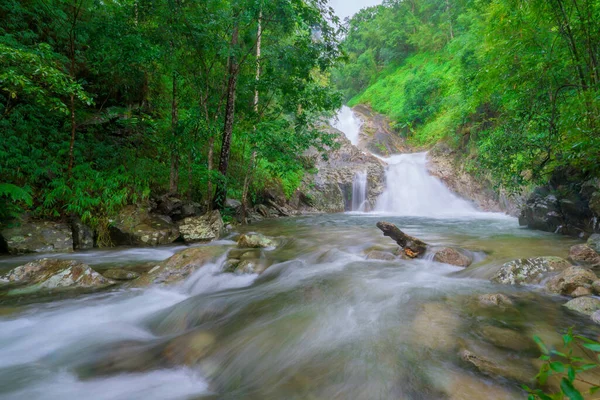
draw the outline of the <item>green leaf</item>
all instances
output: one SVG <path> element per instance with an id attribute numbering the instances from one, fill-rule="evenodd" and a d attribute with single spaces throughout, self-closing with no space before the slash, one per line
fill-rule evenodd
<path id="1" fill-rule="evenodd" d="M 542 352 L 543 354 L 548 355 L 549 353 L 548 349 L 547 348 L 540 337 L 536 335 L 536 336 L 533 337 L 534 340 Z"/>
<path id="2" fill-rule="evenodd" d="M 569 366 L 568 369 L 568 380 L 571 382 L 573 382 L 575 378 L 576 374 L 574 369 L 572 368 L 574 367 Z"/>
<path id="3" fill-rule="evenodd" d="M 595 352 L 599 352 L 600 354 L 600 343 L 587 343 L 583 344 L 584 347 L 589 349 Z"/>
<path id="4" fill-rule="evenodd" d="M 573 386 L 572 382 L 566 379 L 567 378 L 562 378 L 560 386 L 564 394 L 571 400 L 584 400 L 584 399 L 580 392 Z"/>
<path id="5" fill-rule="evenodd" d="M 565 368 L 565 365 L 561 362 L 551 362 L 550 364 L 550 368 L 554 371 L 560 373 L 564 372 Z"/>

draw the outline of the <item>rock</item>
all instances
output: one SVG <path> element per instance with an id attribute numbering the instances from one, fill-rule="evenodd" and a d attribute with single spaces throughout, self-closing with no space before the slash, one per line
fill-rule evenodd
<path id="1" fill-rule="evenodd" d="M 218 209 L 199 217 L 189 217 L 184 219 L 178 224 L 181 235 L 185 242 L 191 243 L 194 242 L 204 242 L 214 240 L 219 238 L 223 235 L 225 230 L 222 218 Z"/>
<path id="2" fill-rule="evenodd" d="M 411 327 L 412 333 L 412 341 L 421 346 L 435 350 L 447 351 L 451 350 L 457 346 L 457 337 L 461 322 L 459 317 L 453 313 L 451 309 L 442 303 L 425 303 L 414 320 Z"/>
<path id="3" fill-rule="evenodd" d="M 153 214 L 149 214 L 146 210 L 132 206 L 126 206 L 112 223 L 109 229 L 112 242 L 117 245 L 155 246 L 172 243 L 180 237 L 179 230 L 172 222 L 169 217 Z"/>
<path id="4" fill-rule="evenodd" d="M 536 347 L 535 343 L 529 338 L 513 330 L 490 325 L 487 325 L 481 328 L 481 334 L 486 340 L 496 346 L 517 351 L 525 351 L 531 349 L 535 349 Z"/>
<path id="5" fill-rule="evenodd" d="M 587 287 L 578 287 L 572 292 L 571 292 L 570 296 L 575 298 L 577 297 L 590 296 L 593 294 L 591 289 Z"/>
<path id="6" fill-rule="evenodd" d="M 108 269 L 101 274 L 106 278 L 113 280 L 119 281 L 123 281 L 132 280 L 137 278 L 141 275 L 135 272 L 123 269 L 118 268 Z"/>
<path id="7" fill-rule="evenodd" d="M 576 263 L 580 263 L 584 265 L 595 266 L 600 266 L 600 255 L 590 246 L 586 244 L 578 244 L 580 245 L 575 245 L 570 248 L 569 255 L 570 259 Z"/>
<path id="8" fill-rule="evenodd" d="M 564 304 L 565 307 L 577 312 L 587 315 L 591 316 L 595 311 L 600 310 L 600 300 L 596 298 L 592 297 L 579 297 L 575 298 Z"/>
<path id="9" fill-rule="evenodd" d="M 503 294 L 498 293 L 496 294 L 485 294 L 478 296 L 478 300 L 480 305 L 486 307 L 492 306 L 501 307 L 511 306 L 514 305 L 513 301 L 507 296 Z"/>
<path id="10" fill-rule="evenodd" d="M 72 260 L 45 259 L 36 260 L 11 270 L 4 278 L 11 283 L 27 286 L 26 291 L 41 289 L 86 288 L 102 288 L 115 283 L 92 270 L 88 265 Z"/>
<path id="11" fill-rule="evenodd" d="M 225 206 L 235 211 L 237 211 L 242 205 L 241 201 L 234 199 L 228 198 L 227 200 L 226 198 Z"/>
<path id="12" fill-rule="evenodd" d="M 235 274 L 260 274 L 264 272 L 268 268 L 268 264 L 263 261 L 255 259 L 249 259 L 247 260 L 243 260 L 240 262 L 235 270 Z"/>
<path id="13" fill-rule="evenodd" d="M 446 247 L 436 251 L 434 257 L 434 261 L 448 264 L 461 267 L 468 267 L 473 262 L 472 258 L 466 255 L 457 249 Z"/>
<path id="14" fill-rule="evenodd" d="M 560 273 L 549 280 L 546 284 L 546 290 L 552 293 L 565 295 L 569 295 L 578 288 L 581 287 L 587 288 L 591 287 L 592 283 L 598 279 L 594 273 L 589 270 L 579 267 L 573 266 L 564 270 Z"/>
<path id="15" fill-rule="evenodd" d="M 170 284 L 177 283 L 184 280 L 197 270 L 202 267 L 207 263 L 222 255 L 227 249 L 223 246 L 202 246 L 189 248 L 175 254 L 155 267 L 146 274 L 142 276 L 133 282 L 135 286 L 146 286 L 152 284 Z"/>
<path id="16" fill-rule="evenodd" d="M 384 236 L 387 236 L 394 240 L 404 251 L 405 255 L 411 258 L 416 258 L 422 256 L 425 252 L 427 248 L 427 244 L 421 240 L 408 235 L 403 232 L 393 224 L 381 221 L 375 225 L 383 232 Z"/>
<path id="17" fill-rule="evenodd" d="M 44 221 L 37 222 L 24 222 L 19 225 L 1 230 L 0 235 L 4 240 L 0 240 L 8 253 L 13 254 L 35 253 L 56 252 L 73 252 L 73 240 L 71 227 L 67 224 Z"/>
<path id="18" fill-rule="evenodd" d="M 587 245 L 595 251 L 595 252 L 600 253 L 600 234 L 595 233 L 590 236 L 587 241 Z"/>
<path id="19" fill-rule="evenodd" d="M 533 368 L 523 363 L 517 363 L 492 350 L 481 351 L 485 347 L 481 346 L 475 350 L 464 349 L 459 353 L 462 360 L 474 366 L 482 373 L 492 377 L 500 376 L 522 382 L 530 382 L 534 379 L 536 372 Z"/>
<path id="20" fill-rule="evenodd" d="M 600 295 L 600 280 L 597 280 L 592 283 L 592 290 L 594 294 L 599 295 Z"/>
<path id="21" fill-rule="evenodd" d="M 239 248 L 264 248 L 277 247 L 278 243 L 273 239 L 267 237 L 261 234 L 242 234 L 238 240 L 237 244 Z"/>
<path id="22" fill-rule="evenodd" d="M 94 231 L 88 226 L 82 223 L 79 218 L 74 218 L 71 222 L 72 233 L 73 241 L 73 248 L 76 250 L 88 250 L 94 248 Z"/>
<path id="23" fill-rule="evenodd" d="M 177 366 L 181 365 L 192 366 L 207 356 L 214 345 L 216 341 L 214 334 L 204 331 L 195 331 L 176 338 L 169 342 L 164 348 L 162 352 L 163 357 L 173 366 Z"/>
<path id="24" fill-rule="evenodd" d="M 377 260 L 388 261 L 392 261 L 396 260 L 396 256 L 393 254 L 389 252 L 375 250 L 371 250 L 365 257 L 369 260 Z"/>
<path id="25" fill-rule="evenodd" d="M 261 256 L 261 252 L 256 250 L 249 250 L 247 251 L 246 251 L 239 257 L 238 258 L 243 261 L 246 260 L 255 260 L 260 258 Z"/>
<path id="26" fill-rule="evenodd" d="M 500 386 L 492 385 L 478 377 L 469 374 L 452 371 L 447 371 L 449 379 L 442 379 L 442 382 L 447 382 L 444 390 L 448 395 L 448 400 L 469 400 L 485 398 L 491 400 L 514 400 L 520 398 L 521 394 L 510 391 Z"/>
<path id="27" fill-rule="evenodd" d="M 569 262 L 559 257 L 537 257 L 533 258 L 513 260 L 504 264 L 492 278 L 492 282 L 515 285 L 526 284 L 539 284 L 548 273 L 554 271 L 561 271 L 572 266 Z"/>
<path id="28" fill-rule="evenodd" d="M 261 215 L 266 218 L 268 218 L 272 217 L 271 211 L 270 210 L 266 205 L 262 204 L 259 204 L 254 207 L 255 211 Z"/>
<path id="29" fill-rule="evenodd" d="M 168 216 L 172 218 L 177 215 L 181 214 L 183 203 L 180 199 L 170 194 L 166 194 L 156 199 L 156 205 L 155 209 L 158 214 L 164 215 Z"/>
<path id="30" fill-rule="evenodd" d="M 240 261 L 242 260 L 231 258 L 227 260 L 226 260 L 223 266 L 223 271 L 229 273 L 234 272 L 237 267 L 240 263 Z"/>
<path id="31" fill-rule="evenodd" d="M 596 310 L 598 311 L 594 311 L 591 315 L 591 320 L 597 324 L 600 324 L 600 310 Z"/>

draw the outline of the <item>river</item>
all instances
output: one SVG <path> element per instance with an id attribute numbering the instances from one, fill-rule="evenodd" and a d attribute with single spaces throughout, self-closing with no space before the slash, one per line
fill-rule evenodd
<path id="1" fill-rule="evenodd" d="M 559 300 L 532 287 L 520 288 L 491 284 L 489 278 L 503 262 L 517 258 L 552 255 L 565 256 L 574 239 L 519 228 L 515 218 L 480 212 L 438 185 L 435 194 L 428 191 L 439 182 L 423 176 L 406 184 L 424 186 L 411 192 L 389 185 L 373 213 L 355 212 L 268 220 L 240 228 L 237 232 L 259 232 L 279 239 L 281 246 L 263 251 L 261 258 L 271 266 L 261 275 L 236 275 L 221 272 L 225 257 L 204 267 L 178 286 L 137 289 L 114 289 L 92 294 L 27 301 L 0 297 L 0 398 L 7 399 L 473 399 L 525 399 L 519 383 L 535 375 L 534 361 L 539 354 L 529 338 L 536 334 L 549 339 L 571 326 L 579 325 L 584 332 L 597 333 L 594 327 L 584 327 L 585 318 L 566 311 Z M 381 219 L 394 223 L 408 233 L 434 245 L 453 245 L 472 251 L 476 263 L 465 270 L 427 259 L 386 261 L 366 260 L 365 253 L 372 249 L 394 250 L 395 244 L 374 226 Z M 164 260 L 183 246 L 149 249 L 121 249 L 55 256 L 87 260 L 98 269 Z M 481 373 L 458 356 L 462 347 L 495 360 L 508 371 L 504 376 Z M 508 309 L 479 307 L 476 296 L 503 292 L 516 303 Z M 388 179 L 397 167 L 422 170 L 422 155 L 389 160 Z M 0 269 L 27 261 L 28 257 L 0 259 Z M 218 243 L 233 249 L 235 233 Z M 413 207 L 400 207 L 399 202 L 419 202 Z"/>

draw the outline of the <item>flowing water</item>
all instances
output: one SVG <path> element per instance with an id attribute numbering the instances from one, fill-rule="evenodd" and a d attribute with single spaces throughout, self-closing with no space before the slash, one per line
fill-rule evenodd
<path id="1" fill-rule="evenodd" d="M 362 123 L 358 117 L 357 118 L 350 107 L 346 106 L 342 106 L 336 117 L 331 121 L 331 125 L 345 134 L 345 135 L 352 144 L 356 146 L 359 142 L 359 138 L 360 128 Z"/>
<path id="2" fill-rule="evenodd" d="M 352 191 L 352 211 L 357 211 L 362 212 L 366 211 L 367 205 L 367 171 L 362 171 L 356 173 L 353 180 Z"/>
<path id="3" fill-rule="evenodd" d="M 261 259 L 271 266 L 261 275 L 238 275 L 222 272 L 226 256 L 203 267 L 180 285 L 140 289 L 120 288 L 70 297 L 32 299 L 0 295 L 0 399 L 324 399 L 525 399 L 519 385 L 535 376 L 536 348 L 529 338 L 536 334 L 553 344 L 570 325 L 589 335 L 598 333 L 586 319 L 565 310 L 561 300 L 545 295 L 535 287 L 517 288 L 489 283 L 489 278 L 503 262 L 517 258 L 551 255 L 565 256 L 575 240 L 519 228 L 514 218 L 477 212 L 471 205 L 455 197 L 423 171 L 424 154 L 395 156 L 388 160 L 387 187 L 376 207 L 385 212 L 320 215 L 270 220 L 240 228 L 279 238 L 278 248 L 262 250 Z M 373 250 L 394 251 L 397 246 L 374 226 L 382 218 L 430 244 L 460 246 L 475 255 L 476 264 L 464 270 L 427 259 L 383 261 L 366 259 L 366 254 Z M 72 254 L 58 256 L 85 260 L 99 269 L 109 266 L 153 263 L 166 258 L 182 247 L 128 249 Z M 458 355 L 464 348 L 499 365 L 500 373 L 479 370 Z M 507 308 L 481 306 L 478 295 L 505 292 L 516 304 Z M 0 261 L 5 269 L 28 258 L 7 258 Z M 233 240 L 223 240 L 218 245 L 233 249 Z"/>

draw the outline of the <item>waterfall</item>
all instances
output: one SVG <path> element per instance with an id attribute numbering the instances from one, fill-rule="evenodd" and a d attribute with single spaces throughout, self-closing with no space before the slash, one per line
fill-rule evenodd
<path id="1" fill-rule="evenodd" d="M 438 179 L 429 174 L 426 165 L 426 153 L 415 153 L 411 154 L 401 154 L 382 159 L 388 164 L 385 174 L 386 187 L 384 191 L 376 201 L 375 212 L 382 212 L 400 215 L 441 217 L 464 216 L 479 213 L 471 203 L 456 196 Z"/>
<path id="2" fill-rule="evenodd" d="M 342 106 L 336 117 L 331 121 L 331 125 L 342 132 L 354 146 L 357 146 L 359 142 L 359 134 L 362 123 L 360 119 L 356 117 L 352 109 L 347 106 Z"/>
<path id="3" fill-rule="evenodd" d="M 358 172 L 354 175 L 352 189 L 352 211 L 366 211 L 367 201 L 367 174 L 366 170 L 361 172 Z"/>

